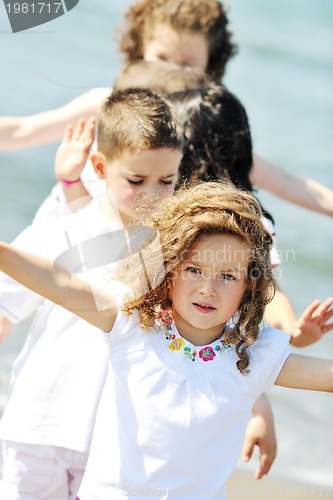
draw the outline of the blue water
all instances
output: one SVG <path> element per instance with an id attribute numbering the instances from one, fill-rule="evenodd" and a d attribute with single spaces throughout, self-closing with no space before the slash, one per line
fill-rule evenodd
<path id="1" fill-rule="evenodd" d="M 263 0 L 230 0 L 230 20 L 240 52 L 229 64 L 225 82 L 244 104 L 250 117 L 255 152 L 274 163 L 300 175 L 310 176 L 332 188 L 333 84 L 333 4 L 331 0 L 280 0 L 274 3 Z M 117 52 L 116 30 L 130 1 L 114 2 L 107 0 L 82 0 L 71 12 L 50 23 L 25 32 L 12 34 L 3 4 L 0 5 L 1 88 L 0 99 L 0 115 L 27 115 L 62 105 L 90 88 L 110 86 L 121 67 L 122 59 Z M 333 399 L 331 395 L 294 391 L 277 388 L 270 395 L 275 414 L 279 451 L 271 476 L 283 475 L 321 485 L 332 485 L 333 457 L 333 437 L 332 429 Z M 291 298 L 298 313 L 316 298 L 323 300 L 333 293 L 333 272 L 332 268 L 333 228 L 332 218 L 307 211 L 259 191 L 259 198 L 275 218 L 281 254 L 283 259 L 281 285 Z M 0 153 L 0 238 L 9 242 L 29 224 L 35 211 L 54 183 L 53 160 L 56 148 L 54 144 L 22 151 Z M 22 325 L 0 348 L 0 406 L 5 403 L 10 365 L 24 339 L 26 325 Z M 301 351 L 306 355 L 333 356 L 333 332 L 319 343 Z M 252 462 L 245 467 L 252 470 L 256 464 Z"/>

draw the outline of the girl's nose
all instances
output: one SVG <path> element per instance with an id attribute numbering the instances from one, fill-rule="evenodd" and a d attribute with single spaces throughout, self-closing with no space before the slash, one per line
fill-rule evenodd
<path id="1" fill-rule="evenodd" d="M 203 277 L 201 284 L 201 286 L 200 293 L 206 297 L 215 295 L 215 283 L 214 278 Z"/>

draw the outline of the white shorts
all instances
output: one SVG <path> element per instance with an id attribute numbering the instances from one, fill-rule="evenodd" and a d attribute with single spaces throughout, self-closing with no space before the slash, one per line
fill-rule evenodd
<path id="1" fill-rule="evenodd" d="M 84 472 L 88 457 L 88 452 L 80 452 L 64 448 L 40 445 L 32 445 L 3 441 L 3 479 L 0 489 L 0 500 L 75 500 Z"/>

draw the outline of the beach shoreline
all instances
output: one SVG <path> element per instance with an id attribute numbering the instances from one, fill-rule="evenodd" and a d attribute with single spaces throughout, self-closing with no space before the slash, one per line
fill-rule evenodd
<path id="1" fill-rule="evenodd" d="M 333 498 L 333 479 L 331 486 L 327 485 L 319 485 L 308 483 L 304 483 L 270 475 L 266 476 L 260 480 L 254 479 L 253 474 L 239 469 L 236 469 L 228 480 L 227 485 L 228 500 L 234 499 L 238 500 L 250 498 L 259 499 L 268 498 L 272 500 L 299 500 L 304 499 L 319 500 L 325 498 Z"/>

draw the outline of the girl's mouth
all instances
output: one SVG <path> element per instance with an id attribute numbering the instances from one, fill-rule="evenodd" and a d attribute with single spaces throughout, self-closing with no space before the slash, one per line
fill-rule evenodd
<path id="1" fill-rule="evenodd" d="M 199 303 L 193 303 L 193 305 L 197 311 L 198 311 L 205 314 L 212 312 L 216 310 L 216 308 L 207 303 L 203 303 L 201 302 Z"/>

